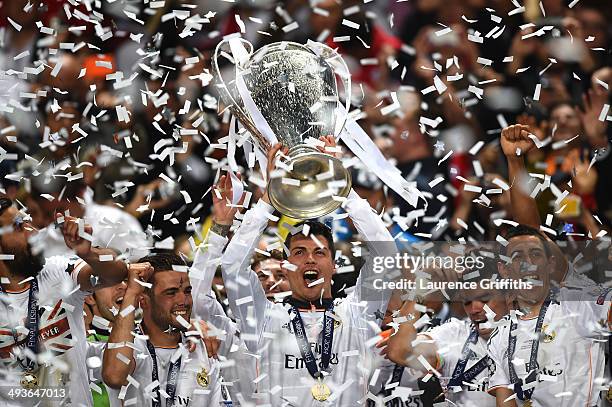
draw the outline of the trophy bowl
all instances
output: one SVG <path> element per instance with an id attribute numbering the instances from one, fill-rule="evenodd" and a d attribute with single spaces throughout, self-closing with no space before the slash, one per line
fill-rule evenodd
<path id="1" fill-rule="evenodd" d="M 283 214 L 296 219 L 307 219 L 319 217 L 334 211 L 342 202 L 332 197 L 347 197 L 351 187 L 350 173 L 343 166 L 341 161 L 331 155 L 320 152 L 306 140 L 337 134 L 344 124 L 337 113 L 339 98 L 334 68 L 328 62 L 330 58 L 340 58 L 336 52 L 323 46 L 318 53 L 309 47 L 296 43 L 282 42 L 267 45 L 252 53 L 236 72 L 243 79 L 254 104 L 280 142 L 289 149 L 286 175 L 268 180 L 268 191 L 272 205 Z M 251 134 L 260 148 L 266 152 L 270 145 L 245 103 L 235 80 L 221 86 L 221 95 L 237 118 Z M 220 77 L 218 66 L 215 73 Z"/>

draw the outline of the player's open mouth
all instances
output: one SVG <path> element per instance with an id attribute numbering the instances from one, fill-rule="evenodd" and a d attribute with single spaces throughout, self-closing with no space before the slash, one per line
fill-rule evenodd
<path id="1" fill-rule="evenodd" d="M 119 297 L 115 300 L 115 302 L 117 305 L 122 305 L 124 298 L 123 296 Z"/>
<path id="2" fill-rule="evenodd" d="M 172 312 L 172 314 L 176 316 L 181 316 L 183 317 L 187 315 L 187 311 L 185 310 L 177 310 Z"/>
<path id="3" fill-rule="evenodd" d="M 541 281 L 540 277 L 538 275 L 534 274 L 523 275 L 522 278 L 524 280 L 528 280 Z"/>
<path id="4" fill-rule="evenodd" d="M 308 284 L 310 284 L 315 281 L 319 278 L 319 274 L 318 270 L 306 270 L 303 275 L 304 280 L 308 286 Z"/>

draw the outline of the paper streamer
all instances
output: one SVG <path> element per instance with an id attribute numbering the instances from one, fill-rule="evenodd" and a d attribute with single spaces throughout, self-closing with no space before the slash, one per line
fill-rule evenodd
<path id="1" fill-rule="evenodd" d="M 235 116 L 232 116 L 230 121 L 229 134 L 227 159 L 228 157 L 228 164 L 230 168 L 232 173 L 237 172 L 238 170 L 238 166 L 235 159 L 236 143 L 237 136 L 235 131 L 236 127 L 236 120 Z"/>
<path id="2" fill-rule="evenodd" d="M 244 191 L 243 185 L 241 181 L 236 176 L 234 171 L 230 169 L 228 172 L 229 172 L 232 185 L 233 196 L 232 197 L 232 203 L 233 205 L 237 205 L 243 195 Z"/>
<path id="3" fill-rule="evenodd" d="M 255 104 L 248 89 L 237 64 L 236 67 L 236 81 L 235 81 L 237 88 L 248 114 L 254 122 L 255 126 L 270 143 L 272 145 L 273 145 L 279 142 L 273 131 Z M 248 60 L 248 53 L 238 38 L 231 38 L 229 42 L 233 58 L 237 61 L 245 61 L 245 55 Z"/>
<path id="4" fill-rule="evenodd" d="M 308 40 L 306 46 L 318 56 L 324 58 L 323 53 L 327 52 L 332 56 L 325 59 L 336 75 L 340 76 L 344 80 L 340 82 L 343 84 L 345 93 L 345 105 L 341 103 L 340 98 L 338 98 L 336 112 L 336 119 L 334 129 L 334 136 L 337 140 L 345 124 L 346 114 L 350 110 L 351 90 L 351 75 L 348 67 L 340 55 L 333 49 L 324 44 Z"/>
<path id="5" fill-rule="evenodd" d="M 407 202 L 412 206 L 416 208 L 420 196 L 425 202 L 425 209 L 427 206 L 427 200 L 415 186 L 408 183 L 403 177 L 400 171 L 388 161 L 367 134 L 354 119 L 348 117 L 346 123 L 345 128 L 341 134 L 341 138 L 350 150 L 373 172 L 390 188 L 403 198 Z"/>

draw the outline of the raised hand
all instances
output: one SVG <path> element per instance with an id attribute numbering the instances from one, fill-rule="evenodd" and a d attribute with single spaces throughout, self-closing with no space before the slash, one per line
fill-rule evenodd
<path id="1" fill-rule="evenodd" d="M 71 216 L 64 216 L 61 213 L 56 213 L 55 218 L 56 222 L 63 216 L 64 221 L 60 226 L 64 239 L 66 245 L 76 253 L 79 257 L 83 258 L 90 254 L 91 250 L 91 242 L 79 234 L 79 219 Z M 91 225 L 83 224 L 83 232 L 91 237 L 93 230 Z"/>
<path id="2" fill-rule="evenodd" d="M 141 282 L 147 282 L 153 273 L 154 269 L 150 263 L 146 262 L 144 263 L 136 263 L 128 265 L 128 275 L 127 290 L 137 294 L 143 293 L 145 287 L 140 283 L 137 280 Z"/>
<path id="3" fill-rule="evenodd" d="M 282 143 L 276 143 L 268 152 L 267 157 L 267 161 L 266 178 L 269 183 L 271 173 L 273 172 L 276 167 L 277 154 L 280 152 L 283 154 L 287 155 L 289 150 L 287 147 L 283 147 Z M 267 187 L 262 198 L 265 202 L 270 203 Z"/>
<path id="4" fill-rule="evenodd" d="M 189 336 L 194 336 L 202 340 L 206 348 L 207 352 L 209 358 L 217 357 L 218 351 L 221 341 L 215 336 L 209 335 L 210 329 L 208 325 L 205 321 L 201 320 L 191 320 L 192 325 L 189 332 L 196 334 Z M 192 342 L 188 345 L 188 349 L 190 352 L 194 352 L 196 348 L 196 343 L 193 341 L 189 341 Z"/>
<path id="5" fill-rule="evenodd" d="M 607 90 L 598 85 L 590 90 L 582 96 L 583 102 L 583 108 L 577 110 L 581 119 L 584 131 L 590 145 L 595 148 L 607 146 L 607 140 L 606 136 L 607 122 L 599 120 L 599 116 L 605 103 L 607 103 L 609 96 Z"/>
<path id="6" fill-rule="evenodd" d="M 512 159 L 521 156 L 521 157 L 530 151 L 535 145 L 533 140 L 528 136 L 532 134 L 529 126 L 519 124 L 515 124 L 507 127 L 502 130 L 501 137 L 501 144 L 503 152 L 508 159 Z"/>
<path id="7" fill-rule="evenodd" d="M 318 150 L 323 153 L 328 154 L 336 158 L 341 158 L 342 154 L 340 151 L 335 151 L 338 146 L 335 137 L 332 135 L 322 136 L 318 139 L 326 144 L 322 146 L 317 146 Z"/>
<path id="8" fill-rule="evenodd" d="M 588 158 L 589 156 L 588 150 L 585 150 L 575 163 L 574 169 L 575 171 L 572 176 L 573 187 L 575 192 L 582 195 L 587 195 L 593 193 L 598 179 L 598 174 L 596 168 L 591 166 Z"/>
<path id="9" fill-rule="evenodd" d="M 240 200 L 236 205 L 232 205 L 233 193 L 233 189 L 231 177 L 227 173 L 226 175 L 221 176 L 214 188 L 212 196 L 213 198 L 213 207 L 212 212 L 213 216 L 213 220 L 216 224 L 228 226 L 232 224 L 235 215 L 238 210 L 237 206 L 244 201 L 245 194 L 243 194 Z M 241 177 L 239 173 L 237 177 L 240 182 Z"/>

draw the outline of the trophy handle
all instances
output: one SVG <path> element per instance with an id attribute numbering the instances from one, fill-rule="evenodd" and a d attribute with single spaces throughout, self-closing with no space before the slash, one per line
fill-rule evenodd
<path id="1" fill-rule="evenodd" d="M 230 111 L 249 132 L 260 149 L 266 154 L 271 148 L 271 144 L 261 132 L 257 128 L 247 113 L 242 110 L 231 94 L 228 87 L 221 74 L 220 69 L 218 64 L 218 60 L 221 55 L 223 45 L 229 44 L 229 39 L 223 39 L 216 47 L 213 56 L 211 60 L 213 73 L 219 83 L 217 85 L 221 99 L 227 104 Z M 253 54 L 253 45 L 249 42 L 241 38 L 240 41 L 244 44 L 246 44 L 249 55 Z M 238 61 L 234 61 L 236 68 L 236 74 L 238 74 Z"/>
<path id="2" fill-rule="evenodd" d="M 350 109 L 350 105 L 352 93 L 352 87 L 351 76 L 347 64 L 339 53 L 334 49 L 322 43 L 309 40 L 306 45 L 309 48 L 316 54 L 324 58 L 326 62 L 330 64 L 335 73 L 341 78 L 341 82 L 344 88 L 346 94 L 344 106 L 344 109 L 338 109 L 338 114 L 341 115 L 341 119 L 336 122 L 334 128 L 335 133 L 334 135 L 336 139 L 339 137 L 341 132 L 345 125 L 347 119 L 347 115 Z M 324 56 L 323 53 L 329 54 Z M 340 97 L 339 91 L 337 96 Z"/>

